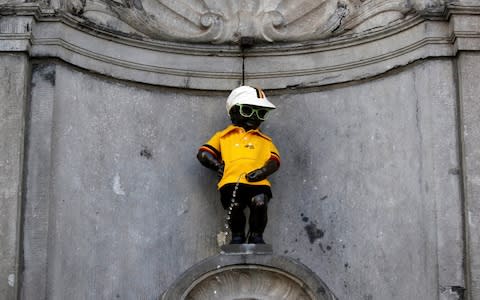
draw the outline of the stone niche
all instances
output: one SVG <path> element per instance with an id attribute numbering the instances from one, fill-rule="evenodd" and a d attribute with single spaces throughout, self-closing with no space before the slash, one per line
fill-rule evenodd
<path id="1" fill-rule="evenodd" d="M 0 141 L 0 233 L 0 299 L 157 299 L 163 294 L 166 299 L 210 299 L 215 291 L 219 298 L 246 299 L 334 299 L 425 299 L 429 300 L 480 299 L 479 182 L 479 135 L 480 3 L 476 0 L 192 0 L 0 0 Z M 282 168 L 272 178 L 274 197 L 270 205 L 266 240 L 273 245 L 274 254 L 220 254 L 215 235 L 221 227 L 223 212 L 215 190 L 216 176 L 199 165 L 195 158 L 197 147 L 228 123 L 224 103 L 229 91 L 243 83 L 263 87 L 277 108 L 263 128 L 275 141 L 282 155 Z M 252 41 L 251 48 L 240 47 L 243 36 Z"/>

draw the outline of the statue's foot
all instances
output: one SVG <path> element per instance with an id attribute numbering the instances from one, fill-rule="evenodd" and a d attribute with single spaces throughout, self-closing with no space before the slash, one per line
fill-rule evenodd
<path id="1" fill-rule="evenodd" d="M 244 236 L 234 235 L 233 235 L 231 240 L 230 243 L 231 244 L 244 244 L 246 240 Z"/>
<path id="2" fill-rule="evenodd" d="M 248 243 L 251 244 L 265 244 L 265 241 L 263 239 L 263 235 L 261 234 L 251 233 L 248 239 Z"/>

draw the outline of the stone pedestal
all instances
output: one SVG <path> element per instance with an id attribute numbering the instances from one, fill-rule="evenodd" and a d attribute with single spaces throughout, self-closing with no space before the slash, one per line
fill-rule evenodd
<path id="1" fill-rule="evenodd" d="M 226 245 L 221 246 L 221 254 L 229 255 L 248 254 L 273 254 L 273 250 L 271 245 L 267 244 L 230 244 Z"/>
<path id="2" fill-rule="evenodd" d="M 189 269 L 180 276 L 163 295 L 160 299 L 165 300 L 193 299 L 198 300 L 225 299 L 279 299 L 312 300 L 332 300 L 337 299 L 322 280 L 311 270 L 297 260 L 284 256 L 279 256 L 272 253 L 270 245 L 261 245 L 245 244 L 243 245 L 229 245 L 222 248 L 222 253 L 204 260 Z"/>

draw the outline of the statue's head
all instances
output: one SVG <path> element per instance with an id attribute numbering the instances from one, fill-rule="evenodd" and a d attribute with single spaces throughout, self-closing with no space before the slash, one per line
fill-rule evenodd
<path id="1" fill-rule="evenodd" d="M 241 86 L 231 91 L 225 106 L 233 124 L 241 127 L 248 131 L 251 129 L 257 129 L 266 118 L 269 111 L 276 108 L 267 98 L 265 94 L 261 89 L 248 86 Z"/>

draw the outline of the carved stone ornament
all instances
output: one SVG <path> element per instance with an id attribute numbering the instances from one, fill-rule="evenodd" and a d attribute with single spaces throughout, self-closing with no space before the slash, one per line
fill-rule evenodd
<path id="1" fill-rule="evenodd" d="M 316 300 L 315 295 L 303 286 L 301 282 L 297 282 L 294 278 L 290 277 L 286 274 L 260 267 L 252 268 L 243 268 L 238 266 L 228 268 L 219 272 L 214 272 L 205 278 L 202 278 L 198 284 L 191 290 L 187 294 L 185 299 L 190 300 L 230 299 L 263 299 L 267 300 L 284 299 L 309 300 Z"/>
<path id="2" fill-rule="evenodd" d="M 335 296 L 320 278 L 309 268 L 292 258 L 267 254 L 239 253 L 222 254 L 205 259 L 180 275 L 164 293 L 159 299 L 164 300 L 206 300 L 219 299 L 230 300 L 251 299 L 274 300 L 280 299 L 297 300 L 336 300 Z"/>
<path id="3" fill-rule="evenodd" d="M 67 0 L 66 9 L 71 13 L 110 30 L 137 37 L 183 42 L 204 43 L 236 43 L 242 37 L 253 37 L 258 42 L 293 42 L 323 39 L 349 32 L 357 32 L 385 26 L 406 16 L 429 6 L 440 6 L 446 0 L 225 0 L 219 1 L 205 0 Z"/>

